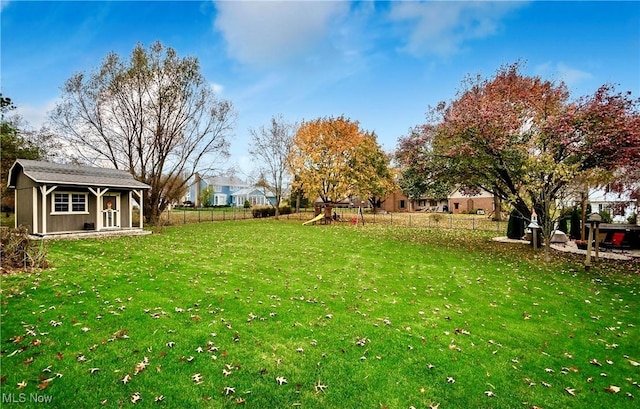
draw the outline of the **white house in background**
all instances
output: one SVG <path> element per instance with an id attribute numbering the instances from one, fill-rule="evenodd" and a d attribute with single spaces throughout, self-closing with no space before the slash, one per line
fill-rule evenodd
<path id="1" fill-rule="evenodd" d="M 628 192 L 622 194 L 612 191 L 607 187 L 596 189 L 590 189 L 588 199 L 593 212 L 597 212 L 606 211 L 610 213 L 615 223 L 627 223 L 628 218 L 639 211 L 637 201 L 630 200 Z"/>
<path id="2" fill-rule="evenodd" d="M 270 206 L 275 204 L 275 195 L 266 189 L 254 187 L 246 187 L 235 192 L 231 195 L 232 199 L 232 206 L 237 207 L 243 207 L 245 202 L 248 201 L 252 206 Z"/>
<path id="3" fill-rule="evenodd" d="M 185 200 L 191 201 L 196 207 L 207 206 L 226 206 L 243 207 L 246 199 L 253 206 L 266 206 L 275 203 L 275 196 L 267 191 L 266 195 L 264 189 L 255 187 L 240 179 L 234 176 L 201 177 L 198 173 L 194 178 L 194 182 L 190 185 Z M 207 187 L 213 187 L 213 193 L 210 203 L 200 203 L 200 193 Z"/>

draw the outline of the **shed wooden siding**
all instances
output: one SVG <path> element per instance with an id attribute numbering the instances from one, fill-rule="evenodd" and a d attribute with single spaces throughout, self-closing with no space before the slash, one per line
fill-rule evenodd
<path id="1" fill-rule="evenodd" d="M 17 179 L 15 194 L 15 222 L 16 226 L 24 226 L 31 232 L 35 232 L 34 228 L 40 223 L 37 220 L 41 215 L 35 215 L 36 221 L 34 225 L 34 200 L 38 200 L 37 194 L 33 193 L 38 190 L 37 184 L 27 177 L 22 174 L 20 174 Z M 24 206 L 17 206 L 17 203 L 24 204 Z"/>

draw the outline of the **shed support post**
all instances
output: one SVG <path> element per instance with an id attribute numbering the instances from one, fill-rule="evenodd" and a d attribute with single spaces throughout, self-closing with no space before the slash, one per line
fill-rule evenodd
<path id="1" fill-rule="evenodd" d="M 89 187 L 88 190 L 96 196 L 96 231 L 100 231 L 103 226 L 103 220 L 101 206 L 101 199 L 103 195 L 109 191 L 109 188 L 105 188 L 104 190 L 100 188 L 92 189 L 94 188 Z"/>
<path id="2" fill-rule="evenodd" d="M 42 196 L 42 211 L 41 209 L 42 215 L 42 235 L 45 235 L 47 232 L 47 198 L 49 194 L 57 188 L 57 186 L 53 186 L 48 190 L 46 185 L 41 185 L 40 189 Z"/>

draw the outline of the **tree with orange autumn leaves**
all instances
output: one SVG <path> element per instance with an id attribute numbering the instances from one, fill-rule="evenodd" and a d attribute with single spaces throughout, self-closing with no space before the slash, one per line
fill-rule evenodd
<path id="1" fill-rule="evenodd" d="M 519 63 L 500 68 L 493 78 L 468 77 L 454 102 L 440 104 L 431 111 L 431 121 L 423 126 L 426 131 L 418 134 L 429 135 L 427 149 L 409 136 L 400 140 L 400 149 L 405 149 L 413 144 L 425 152 L 421 167 L 428 170 L 431 177 L 487 190 L 513 206 L 524 218 L 529 219 L 534 209 L 538 216 L 547 245 L 559 213 L 557 202 L 579 183 L 610 179 L 616 170 L 636 167 L 640 153 L 639 100 L 633 100 L 629 93 L 617 93 L 612 86 L 603 86 L 592 95 L 570 101 L 566 84 L 542 80 L 538 77 L 522 76 Z"/>
<path id="2" fill-rule="evenodd" d="M 291 172 L 294 177 L 293 188 L 303 190 L 309 199 L 314 200 L 318 197 L 325 203 L 340 201 L 355 196 L 366 198 L 375 206 L 394 189 L 393 176 L 389 166 L 390 157 L 383 152 L 376 139 L 375 133 L 370 133 L 362 130 L 357 122 L 341 116 L 337 118 L 327 117 L 303 122 L 295 135 L 289 161 Z"/>

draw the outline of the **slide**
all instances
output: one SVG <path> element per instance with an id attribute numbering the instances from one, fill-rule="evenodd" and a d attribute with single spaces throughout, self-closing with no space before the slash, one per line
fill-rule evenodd
<path id="1" fill-rule="evenodd" d="M 309 224 L 314 222 L 319 221 L 324 218 L 324 214 L 322 213 L 312 219 L 307 221 L 302 224 L 304 225 Z"/>

